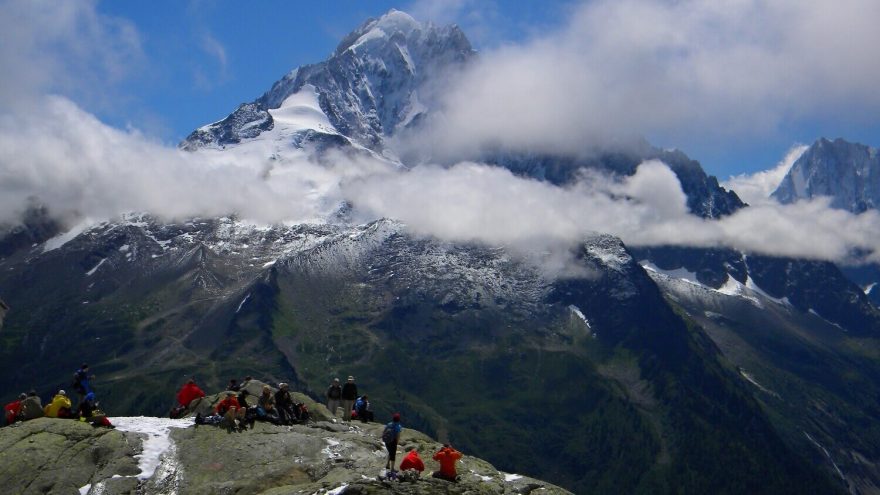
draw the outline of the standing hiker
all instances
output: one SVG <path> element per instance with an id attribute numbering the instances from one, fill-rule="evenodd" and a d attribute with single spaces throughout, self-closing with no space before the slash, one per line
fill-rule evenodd
<path id="1" fill-rule="evenodd" d="M 80 401 L 84 400 L 84 396 L 93 391 L 91 387 L 90 380 L 96 377 L 93 375 L 89 375 L 89 366 L 87 363 L 83 363 L 79 369 L 74 374 L 74 381 L 73 385 L 74 389 L 78 395 Z"/>
<path id="2" fill-rule="evenodd" d="M 388 452 L 388 456 L 386 464 L 386 470 L 390 469 L 393 472 L 395 472 L 394 467 L 396 456 L 397 447 L 402 427 L 400 423 L 400 413 L 395 413 L 392 417 L 392 421 L 385 425 L 381 438 Z"/>
<path id="3" fill-rule="evenodd" d="M 341 387 L 341 398 L 343 410 L 343 421 L 350 422 L 355 401 L 358 396 L 357 387 L 353 376 L 349 376 L 346 383 Z"/>
<path id="4" fill-rule="evenodd" d="M 335 417 L 338 409 L 342 403 L 341 399 L 342 389 L 340 385 L 340 381 L 338 378 L 334 378 L 326 393 L 327 401 L 327 406 L 330 412 L 331 416 Z"/>

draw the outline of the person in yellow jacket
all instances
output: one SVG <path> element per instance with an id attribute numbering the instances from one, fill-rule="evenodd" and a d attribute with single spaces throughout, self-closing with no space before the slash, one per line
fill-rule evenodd
<path id="1" fill-rule="evenodd" d="M 71 401 L 67 396 L 65 390 L 59 390 L 50 403 L 45 406 L 44 411 L 46 417 L 55 418 L 68 418 L 72 417 L 72 410 L 71 412 L 72 405 Z"/>

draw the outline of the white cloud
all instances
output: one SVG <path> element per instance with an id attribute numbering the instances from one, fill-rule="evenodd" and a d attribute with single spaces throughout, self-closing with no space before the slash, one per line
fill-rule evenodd
<path id="1" fill-rule="evenodd" d="M 724 246 L 755 252 L 838 260 L 848 259 L 854 250 L 865 250 L 875 260 L 880 259 L 880 214 L 874 211 L 859 215 L 830 209 L 827 202 L 815 201 L 782 206 L 767 201 L 720 220 L 705 220 L 688 214 L 683 190 L 674 174 L 659 161 L 643 163 L 632 177 L 616 180 L 590 173 L 566 188 L 516 176 L 508 171 L 467 161 L 448 168 L 426 165 L 405 172 L 378 160 L 331 154 L 318 164 L 299 151 L 276 155 L 273 142 L 237 150 L 186 153 L 155 142 L 132 130 L 122 131 L 106 125 L 66 97 L 44 95 L 58 88 L 49 79 L 69 80 L 75 87 L 87 83 L 68 71 L 96 68 L 96 74 L 125 73 L 121 54 L 136 44 L 123 44 L 121 52 L 103 54 L 95 67 L 60 60 L 66 49 L 56 53 L 33 32 L 13 41 L 27 56 L 13 54 L 1 43 L 2 66 L 9 82 L 0 93 L 5 103 L 18 92 L 29 97 L 27 106 L 0 106 L 0 222 L 11 221 L 32 196 L 41 199 L 56 215 L 106 218 L 128 211 L 144 211 L 171 218 L 237 213 L 246 218 L 269 223 L 316 221 L 326 218 L 344 201 L 352 201 L 361 220 L 385 217 L 403 220 L 417 234 L 453 241 L 503 245 L 515 252 L 539 257 L 554 271 L 568 270 L 567 257 L 572 244 L 594 232 L 612 233 L 632 245 Z M 608 74 L 597 75 L 572 65 L 565 54 L 584 52 L 591 61 L 605 52 L 585 42 L 615 43 L 621 53 L 637 59 L 654 56 L 652 46 L 669 38 L 686 40 L 696 23 L 687 16 L 707 17 L 722 23 L 720 37 L 733 36 L 714 7 L 704 2 L 683 2 L 698 8 L 689 14 L 673 4 L 626 0 L 618 4 L 601 1 L 585 6 L 568 32 L 558 37 L 568 51 L 554 56 L 549 42 L 537 42 L 526 50 L 526 68 L 521 65 L 522 48 L 501 50 L 465 79 L 485 101 L 475 100 L 465 92 L 452 93 L 447 120 L 474 134 L 472 141 L 462 134 L 440 136 L 460 152 L 473 152 L 485 143 L 521 144 L 549 151 L 571 151 L 596 136 L 615 135 L 624 122 L 678 123 L 691 114 L 671 112 L 679 103 L 661 101 L 675 75 L 662 77 L 654 91 L 632 71 L 635 63 L 608 59 Z M 104 24 L 89 2 L 58 18 L 56 40 L 67 40 L 82 30 L 66 24 Z M 703 81 L 694 86 L 696 94 L 746 96 L 769 84 L 760 73 L 754 82 L 718 82 L 723 91 L 713 93 Z M 2 4 L 3 13 L 29 16 L 34 30 L 48 6 L 39 2 L 37 12 L 13 1 Z M 664 55 L 693 75 L 701 65 L 684 62 L 706 55 L 683 48 Z M 90 43 L 104 43 L 112 29 L 94 26 L 85 32 L 98 32 L 71 49 L 75 55 Z M 654 22 L 670 16 L 684 24 L 681 33 Z M 753 3 L 726 1 L 735 19 Z M 485 68 L 521 68 L 502 81 Z M 612 28 L 595 34 L 598 13 L 606 14 Z M 617 28 L 632 22 L 646 22 L 639 30 L 620 32 Z M 629 14 L 650 7 L 647 20 L 631 20 Z M 648 62 L 645 75 L 648 81 L 662 70 Z M 776 175 L 768 174 L 754 186 L 767 188 Z M 627 91 L 608 91 L 615 77 Z M 632 109 L 633 115 L 615 115 L 613 108 Z M 0 15 L 4 26 L 24 26 Z M 854 91 L 859 90 L 858 75 L 847 85 Z M 865 98 L 867 109 L 880 97 L 873 95 Z M 594 94 L 604 94 L 605 99 L 594 105 Z M 27 58 L 37 64 L 28 72 Z M 648 108 L 664 117 L 650 117 Z"/>
<path id="2" fill-rule="evenodd" d="M 143 58 L 139 33 L 129 21 L 97 13 L 96 1 L 57 2 L 46 0 L 1 0 L 0 5 L 0 65 L 4 73 L 3 83 L 0 87 L 0 108 L 20 108 L 26 110 L 33 100 L 47 93 L 64 93 L 96 106 L 110 105 L 109 90 L 131 73 L 132 68 Z"/>
<path id="3" fill-rule="evenodd" d="M 597 0 L 581 4 L 565 29 L 519 45 L 506 46 L 485 54 L 460 80 L 451 82 L 445 112 L 413 146 L 433 146 L 435 157 L 452 161 L 489 145 L 521 150 L 579 153 L 586 147 L 614 138 L 642 135 L 677 144 L 738 139 L 758 139 L 781 128 L 812 120 L 827 122 L 866 122 L 880 110 L 880 60 L 874 52 L 880 41 L 875 19 L 880 19 L 880 2 L 869 0 L 823 1 L 782 0 L 771 2 L 756 0 Z"/>
<path id="4" fill-rule="evenodd" d="M 742 174 L 730 177 L 720 184 L 725 188 L 734 190 L 741 199 L 747 203 L 754 205 L 768 201 L 770 196 L 774 192 L 793 165 L 808 148 L 808 146 L 799 144 L 792 147 L 781 161 L 772 169 L 749 174 Z"/>

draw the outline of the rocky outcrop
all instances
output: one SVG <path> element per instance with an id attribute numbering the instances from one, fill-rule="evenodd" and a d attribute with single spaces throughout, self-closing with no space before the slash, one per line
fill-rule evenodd
<path id="1" fill-rule="evenodd" d="M 439 467 L 430 457 L 441 446 L 426 435 L 404 428 L 398 450 L 397 461 L 410 449 L 418 449 L 426 465 L 425 476 L 414 481 L 389 481 L 382 478 L 386 454 L 380 438 L 383 425 L 375 423 L 345 425 L 326 421 L 294 426 L 277 426 L 258 422 L 253 429 L 237 433 L 210 426 L 174 428 L 182 424 L 156 418 L 116 418 L 117 430 L 98 428 L 70 420 L 40 419 L 0 429 L 0 477 L 6 482 L 5 493 L 38 494 L 215 494 L 219 493 L 281 495 L 327 493 L 344 494 L 390 493 L 411 494 L 451 493 L 496 494 L 530 493 L 540 489 L 541 493 L 562 494 L 570 492 L 538 480 L 500 472 L 487 462 L 467 455 L 459 463 L 460 480 L 456 483 L 430 478 L 429 473 Z M 148 445 L 147 434 L 121 431 L 134 423 L 170 422 L 170 434 L 159 441 Z M 154 468 L 153 473 L 145 479 L 144 470 Z M 165 446 L 158 452 L 156 445 Z"/>
<path id="2" fill-rule="evenodd" d="M 141 441 L 137 436 L 106 428 L 97 428 L 78 421 L 41 418 L 0 429 L 0 478 L 3 482 L 2 492 L 6 493 L 63 495 L 79 493 L 79 488 L 89 484 L 94 479 L 108 480 L 106 493 L 130 493 L 136 488 L 137 480 L 131 477 L 138 473 L 138 462 L 134 456 L 141 450 Z"/>

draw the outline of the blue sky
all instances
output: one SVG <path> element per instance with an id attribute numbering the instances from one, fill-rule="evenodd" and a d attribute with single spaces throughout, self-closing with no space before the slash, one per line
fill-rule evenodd
<path id="1" fill-rule="evenodd" d="M 475 10 L 449 1 L 450 7 L 433 10 L 417 4 L 386 1 L 273 1 L 257 2 L 160 0 L 148 2 L 100 2 L 97 11 L 131 21 L 140 34 L 144 54 L 143 65 L 117 90 L 125 93 L 122 106 L 99 110 L 99 116 L 116 125 L 133 125 L 175 143 L 197 127 L 225 116 L 240 103 L 252 101 L 294 67 L 325 60 L 342 38 L 369 18 L 379 16 L 393 8 L 432 17 L 439 22 L 456 22 L 463 26 L 474 45 L 479 49 L 522 40 L 558 23 L 571 2 L 557 1 L 535 2 L 528 1 L 480 2 Z"/>

